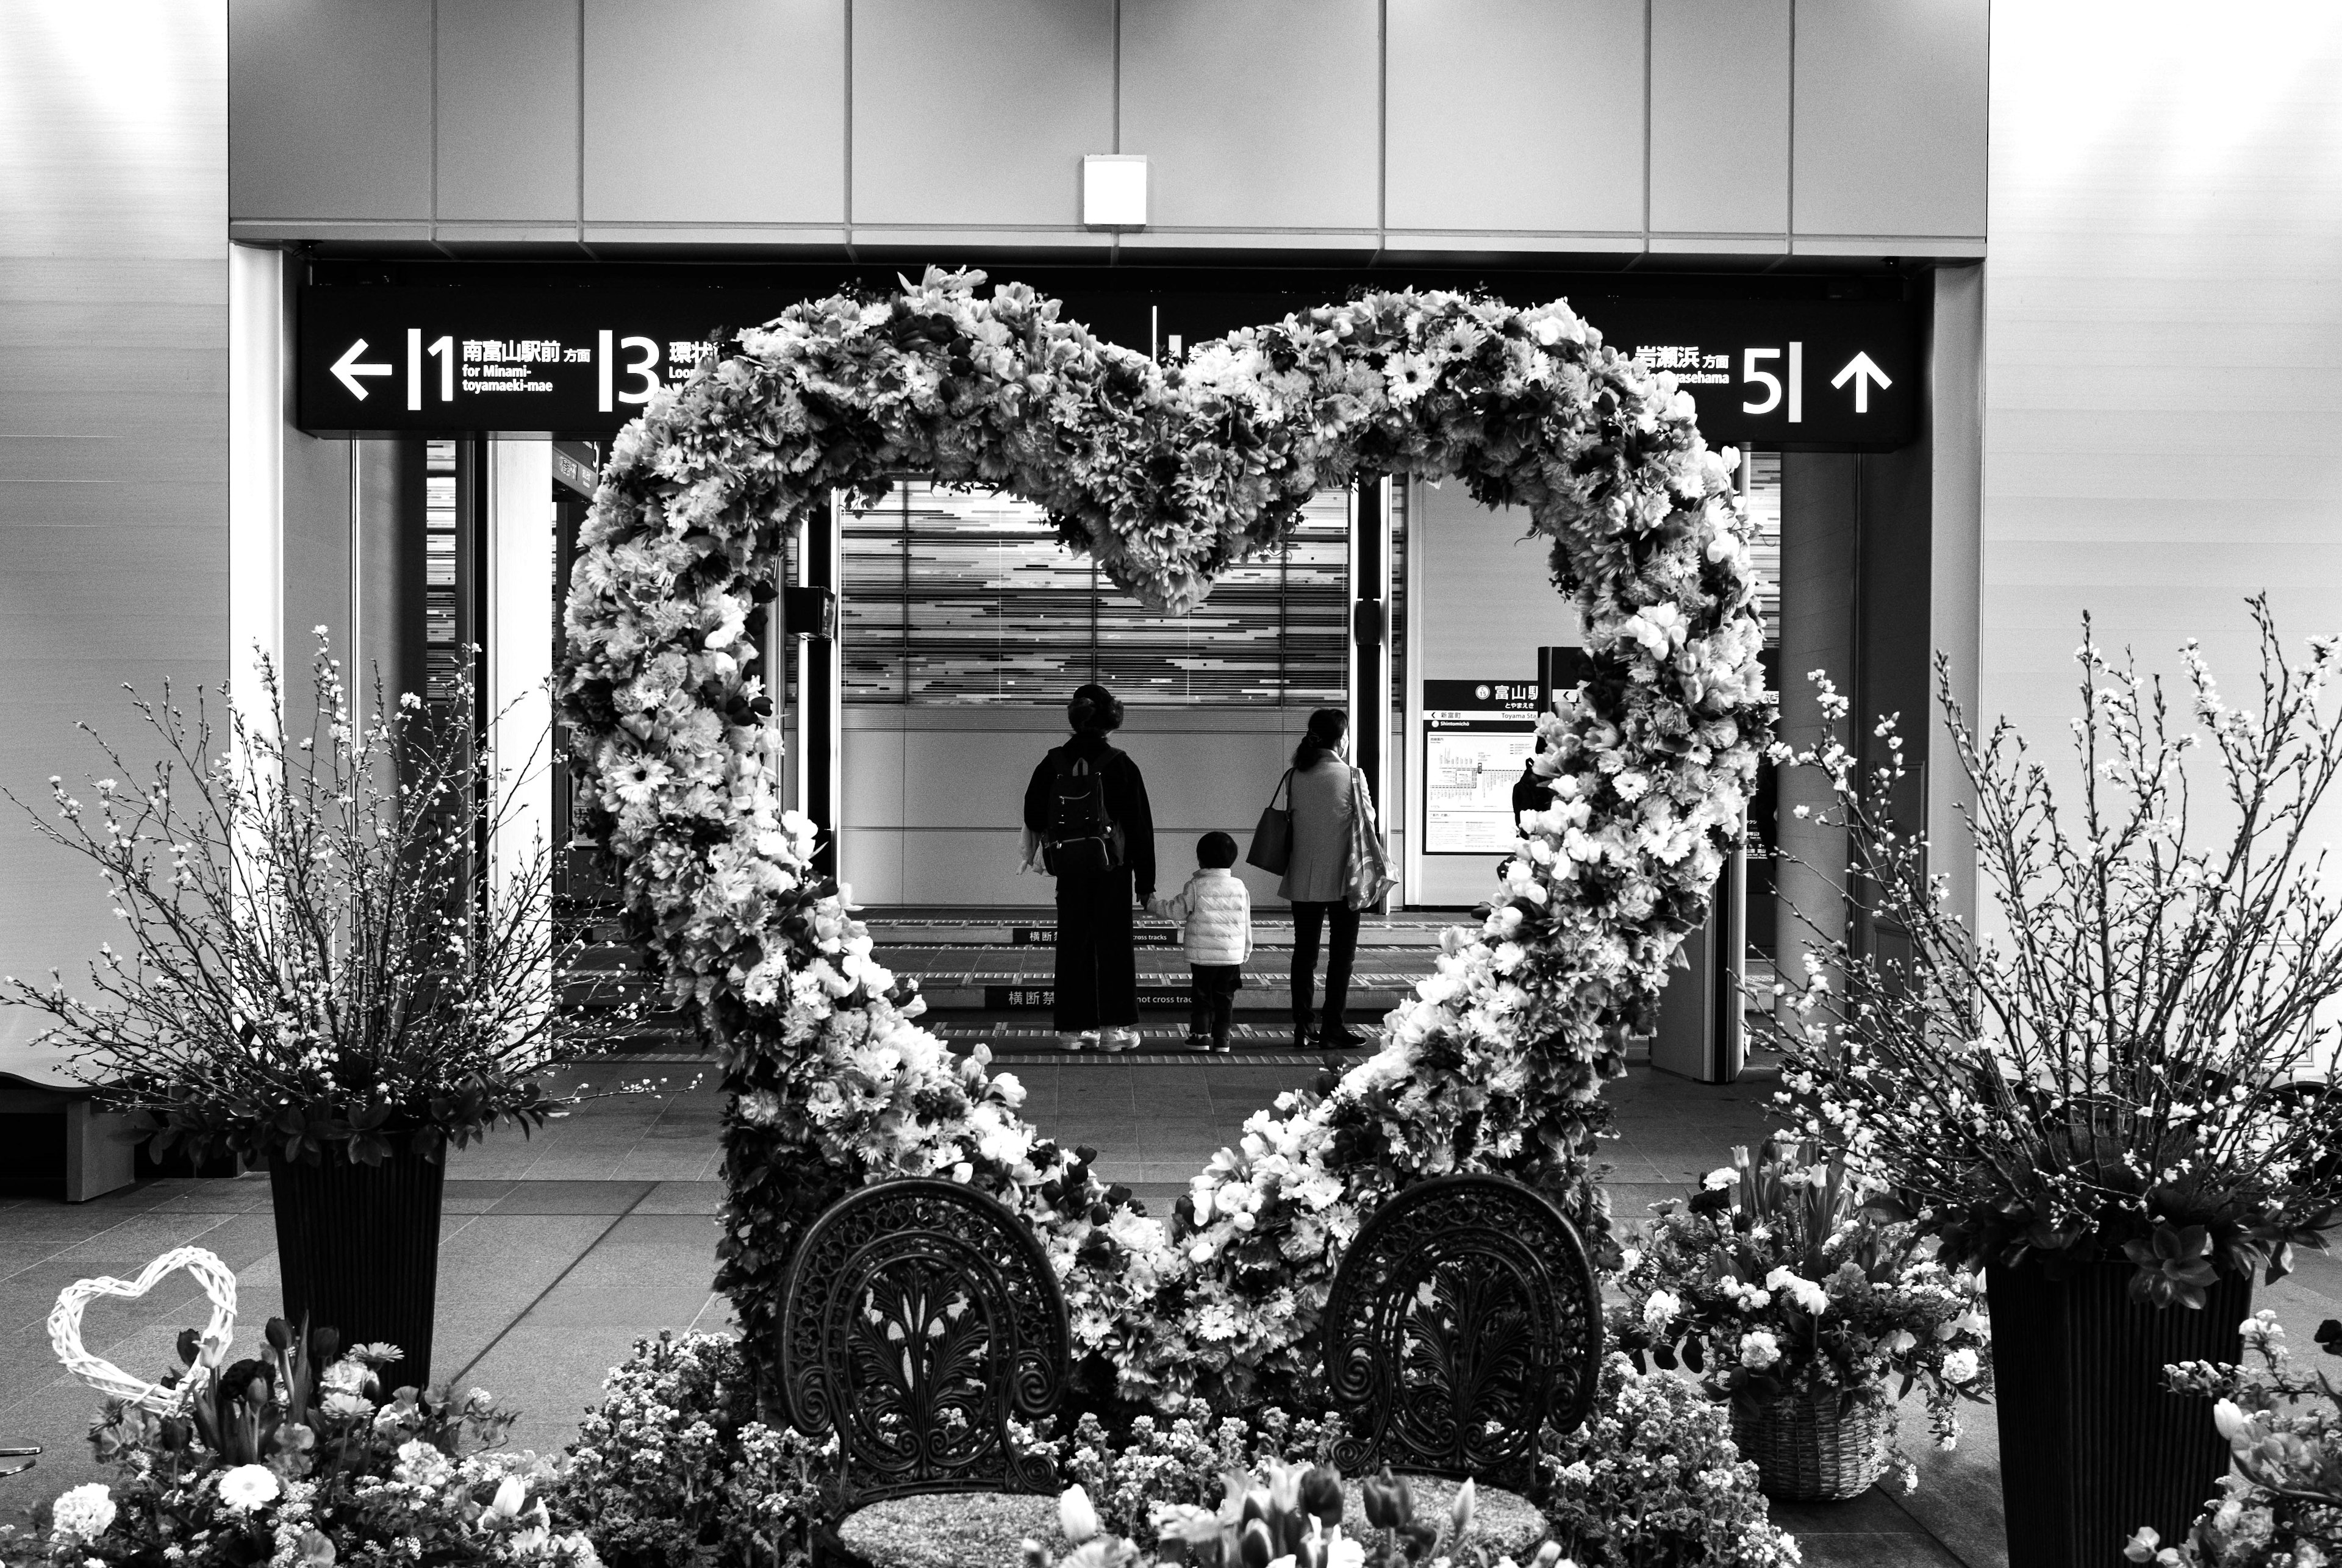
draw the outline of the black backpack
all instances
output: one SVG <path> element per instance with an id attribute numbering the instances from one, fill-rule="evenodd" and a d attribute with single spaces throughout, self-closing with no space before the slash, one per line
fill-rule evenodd
<path id="1" fill-rule="evenodd" d="M 1124 832 L 1106 808 L 1103 774 L 1087 760 L 1061 750 L 1054 753 L 1056 767 L 1042 852 L 1045 869 L 1054 875 L 1101 873 L 1125 864 Z"/>

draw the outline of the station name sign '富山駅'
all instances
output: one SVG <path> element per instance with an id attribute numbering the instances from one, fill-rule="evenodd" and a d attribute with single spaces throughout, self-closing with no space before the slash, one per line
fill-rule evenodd
<path id="1" fill-rule="evenodd" d="M 297 404 L 300 427 L 318 434 L 528 432 L 605 437 L 636 416 L 663 385 L 685 376 L 715 349 L 714 332 L 767 321 L 796 301 L 786 291 L 676 287 L 522 290 L 384 285 L 303 288 L 299 302 Z M 1915 309 L 1905 303 L 1810 299 L 1606 298 L 1589 291 L 1572 303 L 1614 347 L 1676 380 L 1694 398 L 1702 432 L 1711 443 L 1877 450 L 1905 444 L 1916 433 L 1921 360 Z M 1223 329 L 1206 296 L 1159 295 L 1100 310 L 1090 323 L 1102 337 L 1166 356 Z M 1306 308 L 1297 295 L 1284 309 Z"/>

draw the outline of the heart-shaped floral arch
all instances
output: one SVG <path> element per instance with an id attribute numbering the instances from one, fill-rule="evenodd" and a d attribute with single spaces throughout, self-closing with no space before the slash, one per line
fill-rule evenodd
<path id="1" fill-rule="evenodd" d="M 619 435 L 604 470 L 572 582 L 561 695 L 580 780 L 580 834 L 606 849 L 622 883 L 626 918 L 721 1056 L 726 1183 L 719 1272 L 756 1359 L 771 1344 L 783 1268 L 808 1221 L 846 1187 L 889 1175 L 946 1174 L 999 1195 L 1028 1218 L 1056 1258 L 1089 1370 L 1131 1398 L 1242 1400 L 1301 1373 L 1333 1269 L 1365 1211 L 1406 1182 L 1456 1169 L 1500 1169 L 1553 1193 L 1602 1246 L 1609 1222 L 1590 1159 L 1626 1034 L 1648 1026 L 1669 961 L 1705 914 L 1728 842 L 1738 834 L 1767 721 L 1744 520 L 1732 498 L 1731 462 L 1704 447 L 1687 394 L 1604 345 L 1563 303 L 1520 311 L 1485 295 L 1406 292 L 1371 295 L 1206 344 L 1176 367 L 1099 341 L 1021 285 L 977 295 L 983 275 L 935 273 L 887 298 L 826 297 L 739 335 Z M 871 939 L 812 864 L 813 826 L 778 805 L 777 745 L 751 627 L 797 521 L 843 491 L 876 493 L 904 473 L 1009 493 L 1045 506 L 1061 538 L 1151 607 L 1191 609 L 1220 570 L 1283 540 L 1310 496 L 1364 472 L 1459 479 L 1481 503 L 1523 506 L 1581 616 L 1595 676 L 1540 721 L 1556 804 L 1526 819 L 1527 842 L 1482 922 L 1446 932 L 1436 970 L 1391 1017 L 1386 1044 L 1324 1091 L 1286 1094 L 1206 1165 L 1167 1227 L 1019 1119 L 1022 1087 L 916 1024 L 923 1002 L 871 957 Z"/>

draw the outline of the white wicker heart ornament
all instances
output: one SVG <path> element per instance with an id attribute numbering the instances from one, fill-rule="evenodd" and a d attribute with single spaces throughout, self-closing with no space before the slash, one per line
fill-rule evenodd
<path id="1" fill-rule="evenodd" d="M 152 1261 L 134 1282 L 103 1276 L 79 1281 L 62 1291 L 46 1323 L 53 1349 L 68 1371 L 107 1396 L 124 1399 L 162 1414 L 181 1405 L 195 1379 L 184 1379 L 179 1389 L 167 1388 L 125 1373 L 112 1363 L 87 1351 L 82 1341 L 81 1320 L 87 1303 L 101 1296 L 139 1299 L 167 1275 L 184 1269 L 194 1277 L 212 1303 L 211 1317 L 202 1337 L 205 1360 L 217 1360 L 232 1343 L 236 1308 L 236 1279 L 217 1254 L 191 1245 L 175 1249 Z"/>

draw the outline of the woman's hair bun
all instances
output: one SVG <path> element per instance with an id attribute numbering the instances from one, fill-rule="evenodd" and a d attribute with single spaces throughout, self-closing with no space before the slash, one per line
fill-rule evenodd
<path id="1" fill-rule="evenodd" d="M 1077 688 L 1069 703 L 1068 718 L 1072 728 L 1077 732 L 1108 733 L 1121 727 L 1125 715 L 1124 704 L 1105 686 L 1091 682 Z"/>

